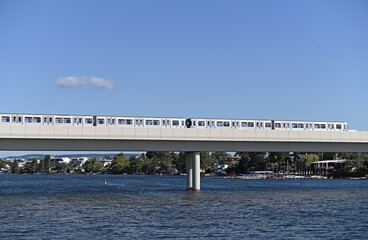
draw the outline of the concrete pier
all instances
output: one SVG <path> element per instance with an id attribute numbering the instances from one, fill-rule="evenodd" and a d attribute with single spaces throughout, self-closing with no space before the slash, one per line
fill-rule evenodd
<path id="1" fill-rule="evenodd" d="M 186 152 L 186 165 L 187 181 L 187 188 L 188 190 L 193 188 L 193 179 L 192 162 L 192 158 L 193 154 L 190 152 Z"/>
<path id="2" fill-rule="evenodd" d="M 200 152 L 186 152 L 186 159 L 187 179 L 187 190 L 200 190 Z"/>
<path id="3" fill-rule="evenodd" d="M 193 190 L 200 190 L 200 152 L 194 152 L 193 155 L 192 160 L 193 174 Z"/>

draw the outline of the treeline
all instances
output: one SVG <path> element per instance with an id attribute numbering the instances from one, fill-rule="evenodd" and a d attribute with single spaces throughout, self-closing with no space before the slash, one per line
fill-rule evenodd
<path id="1" fill-rule="evenodd" d="M 337 169 L 332 173 L 334 177 L 364 176 L 368 175 L 368 153 L 313 153 L 305 154 L 301 153 L 277 152 L 237 152 L 234 157 L 225 152 L 200 152 L 201 163 L 201 168 L 205 173 L 228 174 L 244 174 L 256 171 L 288 172 L 292 171 L 300 173 L 309 174 L 313 173 L 312 168 L 312 163 L 321 160 L 331 160 L 337 158 L 350 160 L 344 164 L 342 168 Z M 72 167 L 65 163 L 57 163 L 52 167 L 52 163 L 50 155 L 46 155 L 43 160 L 30 159 L 24 168 L 19 168 L 17 159 L 10 163 L 10 172 L 15 173 L 57 172 L 92 173 L 131 174 L 177 174 L 186 172 L 186 156 L 185 152 L 173 153 L 175 152 L 148 152 L 137 156 L 132 156 L 128 158 L 124 153 L 120 153 L 114 156 L 110 164 L 105 166 L 95 158 L 89 159 L 82 167 Z M 225 165 L 229 166 L 223 171 L 217 171 L 215 166 Z M 0 168 L 5 168 L 6 162 L 0 160 Z"/>
<path id="2" fill-rule="evenodd" d="M 50 155 L 46 155 L 45 158 L 39 161 L 38 160 L 34 158 L 30 158 L 28 163 L 26 164 L 24 168 L 20 168 L 19 165 L 20 160 L 15 159 L 15 160 L 10 163 L 10 172 L 13 173 L 29 173 L 44 172 L 48 173 L 52 171 L 51 164 L 51 159 Z M 5 168 L 6 162 L 2 160 L 0 160 L 0 168 Z"/>

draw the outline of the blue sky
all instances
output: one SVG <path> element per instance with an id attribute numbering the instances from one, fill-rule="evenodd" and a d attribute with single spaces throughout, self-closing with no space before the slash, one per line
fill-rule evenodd
<path id="1" fill-rule="evenodd" d="M 312 120 L 336 120 L 347 121 L 353 129 L 368 130 L 368 30 L 368 2 L 363 0 L 259 1 L 142 1 L 14 1 L 0 0 L 0 90 L 1 95 L 0 112 L 29 113 L 59 113 L 113 115 L 166 116 L 232 118 Z"/>

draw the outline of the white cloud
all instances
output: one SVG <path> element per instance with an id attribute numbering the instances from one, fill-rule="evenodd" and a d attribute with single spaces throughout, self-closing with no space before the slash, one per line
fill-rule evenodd
<path id="1" fill-rule="evenodd" d="M 54 81 L 54 84 L 59 87 L 64 88 L 69 88 L 83 85 L 90 84 L 100 88 L 109 89 L 113 89 L 117 87 L 113 81 L 101 78 L 93 77 L 83 77 L 85 76 L 78 77 L 74 76 L 70 76 L 65 78 L 60 78 Z"/>

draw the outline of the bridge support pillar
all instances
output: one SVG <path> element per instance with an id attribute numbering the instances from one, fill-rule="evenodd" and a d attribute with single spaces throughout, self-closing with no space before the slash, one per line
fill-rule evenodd
<path id="1" fill-rule="evenodd" d="M 187 190 L 200 190 L 200 152 L 186 152 L 186 159 L 187 179 Z"/>
<path id="2" fill-rule="evenodd" d="M 193 175 L 193 190 L 200 190 L 200 152 L 194 152 L 193 155 L 192 159 Z"/>
<path id="3" fill-rule="evenodd" d="M 189 152 L 186 152 L 186 165 L 187 181 L 187 190 L 189 190 L 193 188 L 193 176 L 192 159 L 193 153 Z"/>

